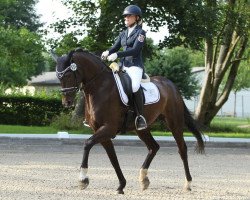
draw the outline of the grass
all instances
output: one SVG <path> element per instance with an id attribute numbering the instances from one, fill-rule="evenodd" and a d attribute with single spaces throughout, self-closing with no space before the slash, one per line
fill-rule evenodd
<path id="1" fill-rule="evenodd" d="M 210 137 L 217 137 L 234 138 L 250 138 L 250 133 L 236 133 L 232 132 L 227 133 L 223 132 L 203 132 L 204 134 L 209 136 Z M 152 131 L 152 134 L 155 136 L 172 136 L 172 133 L 170 132 L 154 131 Z M 193 136 L 194 135 L 190 132 L 184 132 L 184 136 L 189 137 Z"/>
<path id="2" fill-rule="evenodd" d="M 242 126 L 248 125 L 249 127 L 245 129 L 249 131 L 250 129 L 250 118 L 241 118 L 223 117 L 215 117 L 211 124 L 212 129 L 215 128 L 222 129 L 227 129 L 232 131 L 239 130 L 245 130 L 241 128 L 239 127 Z"/>
<path id="3" fill-rule="evenodd" d="M 212 136 L 223 137 L 227 137 L 229 134 L 230 136 L 231 137 L 250 138 L 250 119 L 248 118 L 233 118 L 227 117 L 221 118 L 217 117 L 212 121 L 211 126 L 206 132 L 207 135 Z"/>
<path id="4" fill-rule="evenodd" d="M 203 133 L 211 137 L 218 137 L 239 138 L 250 138 L 250 119 L 230 118 L 221 118 L 217 117 L 211 122 L 211 127 L 203 131 Z M 6 125 L 0 125 L 0 133 L 14 133 L 37 134 L 56 134 L 59 130 L 50 126 L 41 127 L 37 126 L 26 126 Z M 73 130 L 67 131 L 71 134 L 91 134 L 92 132 L 89 128 L 85 127 L 81 128 L 83 129 L 77 130 Z M 155 136 L 172 136 L 171 132 L 153 130 L 152 133 Z M 188 132 L 184 132 L 184 136 L 192 136 L 192 133 Z M 128 133 L 128 135 L 135 134 L 133 133 Z M 245 126 L 245 129 L 240 127 Z"/>
<path id="5" fill-rule="evenodd" d="M 43 127 L 35 126 L 27 126 L 11 125 L 0 125 L 0 132 L 3 133 L 19 133 L 32 134 L 32 133 L 36 134 L 40 133 L 39 134 L 43 133 L 44 134 L 50 134 L 58 132 L 53 128 L 48 126 Z"/>
<path id="6" fill-rule="evenodd" d="M 14 133 L 27 134 L 56 134 L 58 131 L 57 129 L 50 126 L 28 126 L 10 125 L 0 125 L 0 133 L 11 133 L 16 134 Z M 72 134 L 79 134 L 83 133 L 86 134 L 91 133 L 91 130 L 89 128 L 85 128 L 85 126 L 82 130 L 78 130 L 66 131 Z M 59 131 L 64 131 L 65 130 L 61 130 Z"/>
<path id="7" fill-rule="evenodd" d="M 213 121 L 212 122 L 210 127 L 205 128 L 201 131 L 206 135 L 207 135 L 211 137 L 219 137 L 238 138 L 250 138 L 250 120 L 249 118 L 245 118 L 221 117 L 215 117 Z M 161 136 L 163 135 L 168 136 L 172 136 L 173 135 L 169 132 L 157 131 L 152 131 L 152 134 L 156 136 Z M 184 136 L 192 136 L 192 133 L 188 132 L 184 132 Z"/>

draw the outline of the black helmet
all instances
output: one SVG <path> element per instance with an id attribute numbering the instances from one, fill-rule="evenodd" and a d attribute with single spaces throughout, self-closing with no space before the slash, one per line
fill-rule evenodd
<path id="1" fill-rule="evenodd" d="M 142 17 L 142 12 L 140 8 L 138 6 L 134 5 L 129 5 L 131 6 L 128 6 L 125 8 L 123 12 L 123 16 L 128 15 L 136 15 L 140 17 Z"/>

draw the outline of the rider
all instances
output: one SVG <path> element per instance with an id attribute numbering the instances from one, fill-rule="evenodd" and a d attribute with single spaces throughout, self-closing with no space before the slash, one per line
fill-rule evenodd
<path id="1" fill-rule="evenodd" d="M 141 10 L 138 6 L 134 5 L 130 5 L 124 9 L 123 15 L 127 29 L 121 32 L 118 38 L 115 43 L 110 49 L 103 52 L 102 57 L 103 59 L 107 58 L 109 62 L 110 61 L 114 61 L 118 58 L 121 58 L 121 62 L 124 70 L 128 73 L 132 81 L 132 87 L 134 103 L 136 108 L 137 114 L 135 121 L 136 129 L 141 130 L 147 128 L 147 124 L 145 119 L 143 116 L 143 94 L 140 88 L 140 84 L 144 71 L 144 67 L 142 59 L 142 49 L 145 42 L 146 32 L 142 28 L 142 14 Z M 123 52 L 118 50 L 123 46 Z"/>

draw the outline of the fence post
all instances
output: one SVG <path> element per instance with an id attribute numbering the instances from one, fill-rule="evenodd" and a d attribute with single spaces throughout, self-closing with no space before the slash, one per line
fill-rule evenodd
<path id="1" fill-rule="evenodd" d="M 244 96 L 242 94 L 242 117 L 244 117 Z"/>

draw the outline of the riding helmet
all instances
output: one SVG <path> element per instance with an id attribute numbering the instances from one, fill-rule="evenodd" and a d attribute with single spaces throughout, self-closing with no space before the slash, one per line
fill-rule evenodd
<path id="1" fill-rule="evenodd" d="M 123 16 L 128 15 L 136 15 L 140 17 L 141 19 L 142 15 L 142 12 L 140 8 L 138 6 L 134 5 L 130 5 L 126 7 L 123 12 Z"/>

